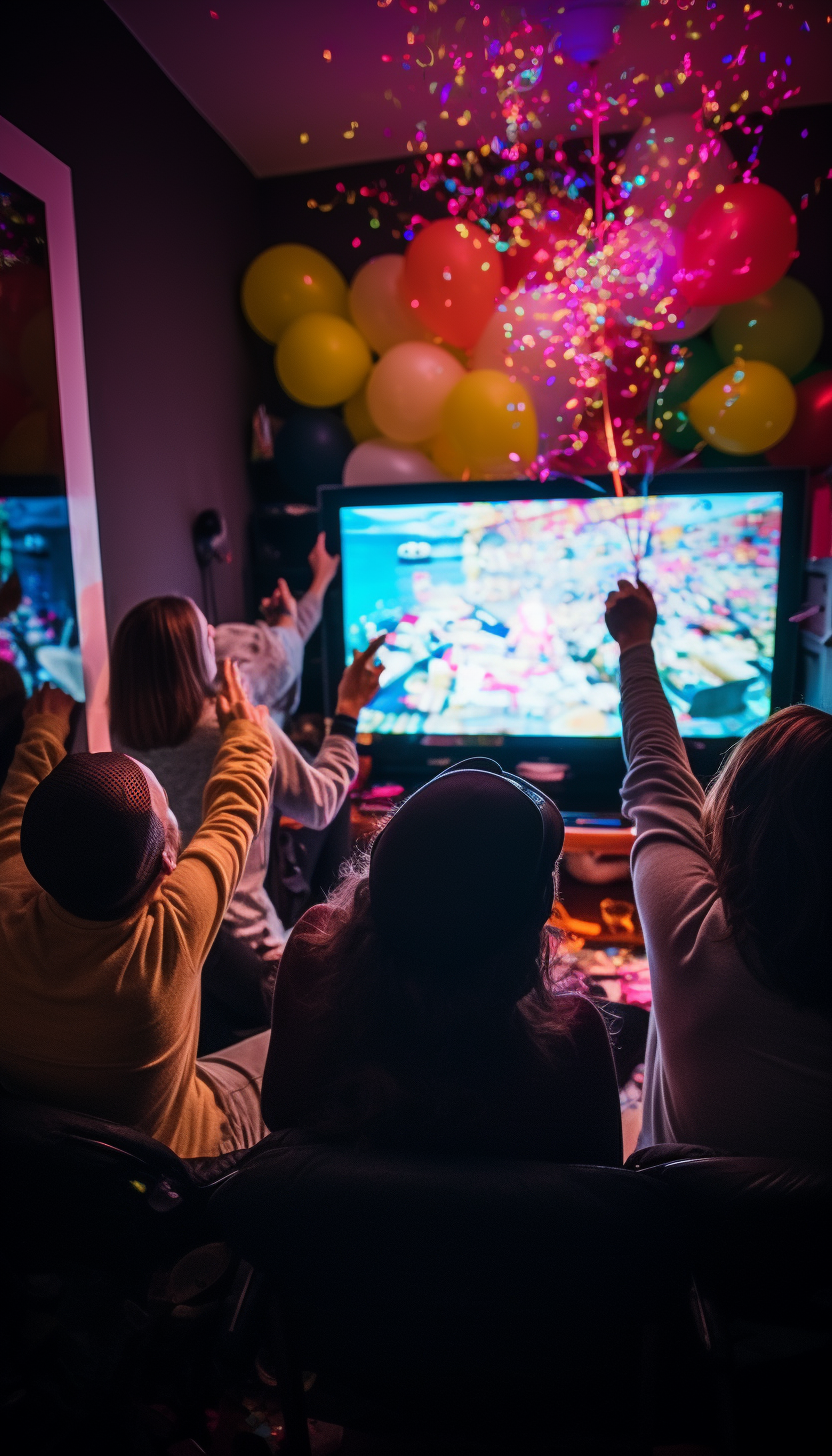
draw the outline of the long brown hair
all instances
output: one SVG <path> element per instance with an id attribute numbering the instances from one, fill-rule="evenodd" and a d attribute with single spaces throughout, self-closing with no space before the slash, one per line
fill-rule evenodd
<path id="1" fill-rule="evenodd" d="M 213 696 L 213 688 L 206 678 L 200 629 L 196 612 L 188 597 L 170 595 L 145 600 L 125 615 L 116 632 L 111 657 L 110 714 L 112 731 L 124 746 L 145 749 L 180 745 L 191 736 L 202 713 L 206 698 Z"/>
<path id="2" fill-rule="evenodd" d="M 802 704 L 779 711 L 737 744 L 707 791 L 702 821 L 730 930 L 750 970 L 763 984 L 801 1006 L 832 1012 L 832 768 L 832 715 Z"/>
<path id="3" fill-rule="evenodd" d="M 304 1013 L 318 1025 L 316 1035 L 331 1048 L 327 1085 L 319 1088 L 318 1104 L 306 1130 L 335 1140 L 364 1138 L 387 1147 L 476 1143 L 482 1108 L 471 1104 L 471 1065 L 489 1065 L 496 1082 L 514 1036 L 520 1033 L 548 1055 L 553 1034 L 568 1036 L 578 1002 L 558 992 L 578 989 L 556 964 L 560 933 L 548 927 L 531 926 L 495 956 L 452 972 L 409 960 L 405 935 L 399 948 L 391 946 L 377 931 L 370 911 L 368 853 L 359 853 L 343 870 L 323 927 L 300 924 L 294 932 L 317 962 L 303 992 Z"/>

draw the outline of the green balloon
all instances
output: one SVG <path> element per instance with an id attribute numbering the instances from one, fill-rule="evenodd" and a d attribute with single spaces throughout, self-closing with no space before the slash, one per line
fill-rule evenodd
<path id="1" fill-rule="evenodd" d="M 687 402 L 705 382 L 721 369 L 721 361 L 708 339 L 700 336 L 674 345 L 664 355 L 661 367 L 666 371 L 673 365 L 672 373 L 664 372 L 657 396 L 654 417 L 656 426 L 661 429 L 663 439 L 675 450 L 688 454 L 700 441 L 701 437 L 690 422 L 685 407 Z"/>
<path id="2" fill-rule="evenodd" d="M 820 346 L 823 330 L 823 315 L 819 304 L 811 291 L 796 278 L 783 277 L 769 289 L 747 300 L 723 307 L 712 325 L 712 336 L 715 347 L 723 363 L 730 364 L 738 354 L 745 359 L 771 363 L 792 379 L 812 361 Z"/>

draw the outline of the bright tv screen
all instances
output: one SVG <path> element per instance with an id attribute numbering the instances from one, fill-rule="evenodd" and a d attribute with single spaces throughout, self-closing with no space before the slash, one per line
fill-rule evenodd
<path id="1" fill-rule="evenodd" d="M 378 696 L 361 713 L 359 731 L 372 734 L 613 738 L 620 735 L 618 651 L 603 625 L 603 600 L 622 575 L 632 578 L 637 569 L 656 595 L 659 617 L 654 643 L 661 679 L 683 736 L 729 738 L 743 735 L 770 714 L 783 495 L 772 490 L 615 498 L 545 499 L 339 506 L 345 658 L 384 629 L 388 635 L 379 655 L 385 667 Z"/>
<path id="2" fill-rule="evenodd" d="M 73 573 L 67 499 L 62 496 L 0 496 L 0 575 L 4 599 L 0 613 L 0 660 L 11 665 L 21 675 L 27 696 L 44 683 L 52 682 L 81 702 L 85 697 Z"/>

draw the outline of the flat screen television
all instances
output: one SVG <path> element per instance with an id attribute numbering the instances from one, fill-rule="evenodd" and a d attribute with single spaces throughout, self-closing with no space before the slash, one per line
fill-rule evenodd
<path id="1" fill-rule="evenodd" d="M 530 761 L 563 768 L 558 801 L 586 808 L 606 806 L 622 774 L 617 651 L 603 624 L 604 597 L 621 576 L 639 575 L 654 589 L 660 614 L 654 644 L 660 674 L 696 772 L 710 776 L 728 745 L 793 698 L 797 629 L 787 620 L 800 604 L 805 481 L 802 472 L 739 469 L 665 475 L 653 481 L 650 496 L 614 497 L 607 481 L 505 482 L 321 489 L 320 506 L 329 547 L 341 553 L 341 573 L 328 599 L 326 622 L 327 693 L 330 710 L 343 664 L 382 630 L 388 635 L 379 655 L 385 666 L 379 695 L 362 713 L 358 730 L 381 772 L 422 779 L 454 759 L 486 750 L 509 768 Z"/>

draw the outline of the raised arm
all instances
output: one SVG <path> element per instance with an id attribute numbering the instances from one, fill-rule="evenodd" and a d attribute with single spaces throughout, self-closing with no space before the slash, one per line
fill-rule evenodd
<path id="1" fill-rule="evenodd" d="M 320 532 L 308 557 L 312 575 L 311 585 L 297 602 L 284 579 L 280 578 L 272 595 L 262 600 L 260 606 L 265 621 L 272 628 L 296 630 L 303 644 L 308 641 L 321 619 L 324 596 L 338 569 L 340 557 L 329 553 L 326 548 L 324 532 Z"/>
<path id="2" fill-rule="evenodd" d="M 353 741 L 359 712 L 377 691 L 382 666 L 374 662 L 375 654 L 383 639 L 383 635 L 373 641 L 363 653 L 355 652 L 353 662 L 346 668 L 341 680 L 332 730 L 312 765 L 308 764 L 287 737 L 275 728 L 278 763 L 275 785 L 275 800 L 280 810 L 310 828 L 321 829 L 331 822 L 341 805 L 358 768 L 357 756 Z"/>
<path id="3" fill-rule="evenodd" d="M 263 824 L 269 804 L 271 772 L 274 760 L 272 740 L 264 725 L 268 710 L 250 705 L 235 664 L 223 663 L 223 689 L 217 697 L 217 717 L 222 733 L 222 741 L 203 795 L 203 821 L 173 871 L 162 883 L 157 899 L 166 915 L 174 918 L 191 951 L 194 965 L 200 966 L 214 938 L 243 871 L 251 843 Z"/>
<path id="4" fill-rule="evenodd" d="M 308 641 L 321 619 L 323 603 L 326 592 L 337 572 L 340 560 L 340 556 L 330 554 L 326 548 L 324 532 L 320 532 L 308 557 L 309 564 L 312 571 L 312 583 L 297 604 L 297 627 L 304 643 Z"/>
<path id="5" fill-rule="evenodd" d="M 26 804 L 33 790 L 65 756 L 65 742 L 70 726 L 70 715 L 75 704 L 71 697 L 52 685 L 46 685 L 33 694 L 24 708 L 24 730 L 19 742 L 0 797 L 0 865 L 19 854 L 20 826 Z"/>
<path id="6" fill-rule="evenodd" d="M 703 917 L 717 895 L 716 884 L 700 822 L 704 792 L 691 770 L 673 713 L 662 688 L 653 655 L 652 637 L 657 607 L 646 584 L 621 581 L 617 592 L 610 593 L 606 606 L 606 625 L 621 648 L 621 710 L 624 751 L 628 766 L 622 789 L 622 808 L 635 824 L 636 836 L 632 857 L 634 889 L 649 951 L 674 940 L 676 961 L 691 947 Z"/>

